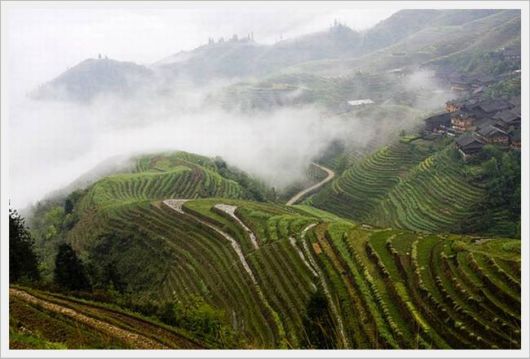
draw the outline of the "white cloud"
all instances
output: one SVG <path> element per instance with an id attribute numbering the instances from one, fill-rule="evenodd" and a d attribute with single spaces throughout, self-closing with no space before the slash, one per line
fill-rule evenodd
<path id="1" fill-rule="evenodd" d="M 98 53 L 120 60 L 149 64 L 182 50 L 188 50 L 205 43 L 209 37 L 228 37 L 235 33 L 241 36 L 253 32 L 256 41 L 269 44 L 283 38 L 326 29 L 336 19 L 356 29 L 363 29 L 390 15 L 395 9 L 354 9 L 352 4 L 298 3 L 233 3 L 224 5 L 205 3 L 94 3 L 57 2 L 46 6 L 36 3 L 2 5 L 2 39 L 7 72 L 9 147 L 10 196 L 15 206 L 22 206 L 39 199 L 48 192 L 61 188 L 102 161 L 115 155 L 161 149 L 185 150 L 213 156 L 218 155 L 277 186 L 283 186 L 302 174 L 309 161 L 322 150 L 332 139 L 348 135 L 342 126 L 322 121 L 315 108 L 289 109 L 249 117 L 243 114 L 203 108 L 201 101 L 203 94 L 195 90 L 165 98 L 148 98 L 143 101 L 127 101 L 122 99 L 102 98 L 89 108 L 70 104 L 37 103 L 25 98 L 24 94 L 87 58 L 96 57 Z"/>
<path id="2" fill-rule="evenodd" d="M 253 31 L 256 41 L 264 43 L 273 43 L 281 37 L 285 38 L 325 29 L 336 19 L 356 29 L 364 29 L 389 16 L 397 10 L 388 8 L 354 9 L 351 4 L 339 6 L 322 3 L 312 3 L 303 5 L 248 3 L 231 4 L 175 3 L 163 4 L 128 3 L 107 5 L 103 2 L 82 6 L 66 2 L 46 6 L 29 4 L 5 6 L 7 22 L 5 26 L 7 50 L 10 92 L 23 93 L 54 77 L 85 59 L 101 53 L 118 60 L 149 64 L 181 50 L 189 50 L 207 42 L 208 37 L 228 37 L 234 34 L 245 35 Z"/>

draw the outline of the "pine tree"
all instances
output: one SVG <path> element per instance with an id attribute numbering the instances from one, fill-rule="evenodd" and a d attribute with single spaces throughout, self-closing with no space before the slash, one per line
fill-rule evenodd
<path id="1" fill-rule="evenodd" d="M 90 290 L 91 286 L 84 266 L 73 249 L 69 244 L 65 243 L 59 246 L 59 248 L 55 263 L 54 280 L 57 284 L 65 289 L 72 290 Z"/>
<path id="2" fill-rule="evenodd" d="M 10 282 L 16 282 L 20 280 L 26 279 L 34 281 L 39 279 L 38 258 L 34 251 L 34 241 L 26 227 L 23 219 L 16 210 L 9 209 L 9 274 Z"/>

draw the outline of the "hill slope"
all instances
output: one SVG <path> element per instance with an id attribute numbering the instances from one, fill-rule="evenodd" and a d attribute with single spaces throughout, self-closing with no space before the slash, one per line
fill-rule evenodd
<path id="1" fill-rule="evenodd" d="M 268 189 L 262 184 L 252 179 L 245 174 L 226 165 L 224 161 L 209 158 L 184 152 L 175 152 L 136 157 L 133 169 L 104 177 L 83 190 L 75 191 L 65 198 L 60 197 L 38 205 L 29 223 L 37 242 L 37 246 L 43 261 L 44 277 L 51 277 L 54 265 L 53 260 L 57 243 L 67 238 L 77 249 L 92 247 L 97 243 L 96 239 L 107 229 L 116 228 L 116 223 L 104 222 L 110 217 L 132 209 L 140 210 L 149 206 L 152 201 L 175 197 L 197 198 L 204 197 L 220 197 L 262 200 L 268 196 Z M 128 248 L 131 254 L 142 255 L 142 247 L 138 242 Z"/>
<path id="2" fill-rule="evenodd" d="M 359 69 L 374 71 L 386 70 L 406 66 L 419 66 L 427 63 L 438 66 L 455 64 L 473 56 L 478 52 L 489 51 L 506 46 L 517 46 L 520 29 L 520 13 L 512 10 L 402 10 L 366 31 L 358 32 L 338 23 L 329 29 L 268 45 L 259 44 L 248 38 L 224 40 L 201 46 L 191 51 L 182 51 L 159 61 L 147 68 L 136 64 L 105 59 L 88 59 L 43 86 L 36 93 L 36 97 L 71 99 L 78 101 L 87 101 L 102 93 L 128 93 L 156 80 L 162 79 L 160 86 L 169 86 L 176 80 L 188 79 L 195 83 L 207 83 L 215 79 L 226 78 L 236 79 L 267 76 L 271 74 L 295 71 L 310 74 L 343 75 L 350 74 Z"/>
<path id="3" fill-rule="evenodd" d="M 422 234 L 400 230 L 377 230 L 356 224 L 305 206 L 285 206 L 223 198 L 218 199 L 145 201 L 120 206 L 100 217 L 97 222 L 98 234 L 95 246 L 82 245 L 92 237 L 88 230 L 82 231 L 89 236 L 69 236 L 87 257 L 90 263 L 115 263 L 118 273 L 139 300 L 186 302 L 196 297 L 221 310 L 248 347 L 263 348 L 319 346 L 311 331 L 319 331 L 313 324 L 314 316 L 327 318 L 324 330 L 317 336 L 325 338 L 326 347 L 347 348 L 514 348 L 520 347 L 520 260 L 518 240 L 482 239 L 463 236 Z M 316 313 L 310 309 L 315 297 L 324 302 Z"/>
<path id="4" fill-rule="evenodd" d="M 37 89 L 31 96 L 38 99 L 67 100 L 81 102 L 86 102 L 101 94 L 126 95 L 130 95 L 144 86 L 153 78 L 153 72 L 146 67 L 129 62 L 120 62 L 113 59 L 88 59 L 69 69 L 56 78 Z"/>
<path id="5" fill-rule="evenodd" d="M 111 307 L 105 304 L 85 301 L 52 293 L 20 287 L 12 287 L 10 291 L 10 349 L 41 349 L 45 346 L 57 349 L 67 348 L 72 349 L 93 348 L 118 349 L 195 349 L 204 348 L 204 345 L 169 327 L 144 317 Z"/>
<path id="6" fill-rule="evenodd" d="M 313 197 L 311 204 L 317 207 L 345 217 L 383 227 L 403 228 L 423 232 L 472 233 L 480 232 L 495 233 L 508 236 L 517 236 L 515 223 L 508 224 L 503 213 L 510 209 L 502 205 L 493 208 L 488 199 L 487 182 L 482 174 L 483 170 L 481 164 L 464 164 L 451 141 L 429 141 L 417 139 L 410 141 L 403 141 L 383 148 L 372 154 L 358 160 L 326 188 Z M 487 227 L 477 227 L 473 220 L 485 214 L 484 205 L 493 212 L 493 217 Z"/>

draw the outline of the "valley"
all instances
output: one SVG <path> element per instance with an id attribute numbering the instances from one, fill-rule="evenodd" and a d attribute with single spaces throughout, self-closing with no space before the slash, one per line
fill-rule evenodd
<path id="1" fill-rule="evenodd" d="M 527 120 L 521 112 L 521 11 L 512 10 L 400 10 L 366 30 L 356 31 L 336 20 L 325 30 L 267 44 L 255 42 L 253 34 L 214 39 L 192 50 L 180 52 L 148 65 L 103 58 L 85 60 L 31 92 L 31 100 L 45 107 L 49 103 L 71 122 L 55 131 L 65 133 L 52 156 L 64 156 L 75 165 L 48 169 L 51 176 L 70 178 L 83 161 L 104 158 L 100 166 L 74 175 L 78 178 L 10 214 L 10 262 L 20 266 L 10 271 L 10 349 L 521 349 L 522 319 L 521 186 L 521 129 Z"/>

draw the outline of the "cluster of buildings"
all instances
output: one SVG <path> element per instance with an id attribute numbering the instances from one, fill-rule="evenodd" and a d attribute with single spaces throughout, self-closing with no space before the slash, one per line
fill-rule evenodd
<path id="1" fill-rule="evenodd" d="M 431 134 L 457 136 L 456 145 L 462 157 L 466 160 L 481 151 L 482 147 L 487 144 L 494 144 L 506 149 L 511 148 L 519 150 L 521 145 L 521 97 L 517 96 L 508 100 L 491 100 L 481 101 L 477 98 L 457 101 L 450 101 L 446 103 L 445 112 L 426 118 L 424 132 Z"/>
<path id="2" fill-rule="evenodd" d="M 217 41 L 212 37 L 211 36 L 208 40 L 208 45 L 211 46 L 209 45 L 221 44 L 227 42 L 254 42 L 254 36 L 253 32 L 251 32 L 245 37 L 240 37 L 239 38 L 237 34 L 235 34 L 230 38 L 225 40 L 225 38 L 224 37 L 220 37 Z"/>

